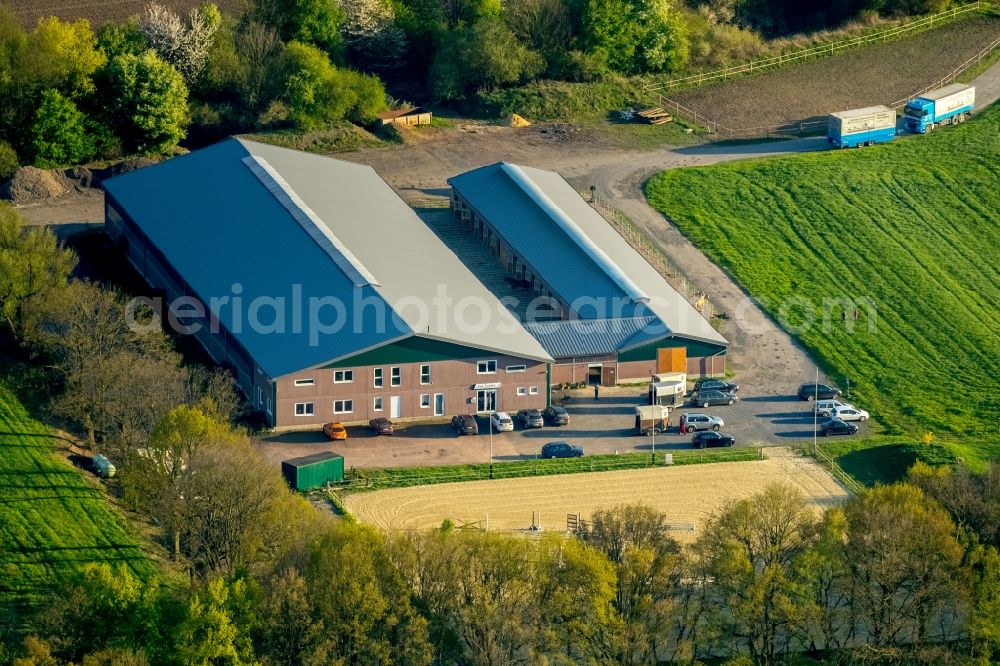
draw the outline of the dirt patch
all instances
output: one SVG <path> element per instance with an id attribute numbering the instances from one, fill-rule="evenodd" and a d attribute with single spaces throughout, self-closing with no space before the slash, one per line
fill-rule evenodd
<path id="1" fill-rule="evenodd" d="M 72 189 L 72 182 L 59 172 L 39 169 L 34 167 L 23 167 L 18 169 L 5 186 L 1 195 L 17 204 L 30 203 L 55 198 L 67 193 Z"/>
<path id="2" fill-rule="evenodd" d="M 567 513 L 579 513 L 586 517 L 599 508 L 632 502 L 643 502 L 666 512 L 670 522 L 694 523 L 695 532 L 677 531 L 674 535 L 685 541 L 692 540 L 708 516 L 729 501 L 750 496 L 775 483 L 786 484 L 798 490 L 817 511 L 843 501 L 848 494 L 826 471 L 810 459 L 799 457 L 786 448 L 768 449 L 768 458 L 762 461 L 722 463 L 665 468 L 435 485 L 351 494 L 344 499 L 345 507 L 360 520 L 385 529 L 431 529 L 449 517 L 459 524 L 485 524 L 488 516 L 490 530 L 523 530 L 532 526 L 532 512 L 539 512 L 542 529 L 564 531 Z"/>
<path id="3" fill-rule="evenodd" d="M 729 128 L 738 129 L 821 119 L 831 112 L 879 104 L 891 104 L 910 95 L 947 75 L 1000 35 L 1000 16 L 977 16 L 897 41 L 866 47 L 772 71 L 756 76 L 679 92 L 668 92 L 666 96 Z"/>

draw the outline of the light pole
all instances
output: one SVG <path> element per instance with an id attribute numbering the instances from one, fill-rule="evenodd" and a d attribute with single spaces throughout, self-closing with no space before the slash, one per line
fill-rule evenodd
<path id="1" fill-rule="evenodd" d="M 655 465 L 655 439 L 656 435 L 659 431 L 657 427 L 652 427 L 649 433 L 651 437 L 651 447 L 652 451 L 651 456 L 651 465 Z"/>
<path id="2" fill-rule="evenodd" d="M 489 426 L 489 440 L 490 456 L 489 477 L 492 481 L 493 477 L 493 444 L 492 421 L 493 413 L 496 413 L 494 408 L 494 412 L 489 414 L 488 418 Z"/>
<path id="3" fill-rule="evenodd" d="M 814 420 L 814 455 L 818 455 L 818 411 L 817 407 L 818 399 L 818 393 L 819 377 L 818 366 L 816 366 L 816 371 L 814 387 L 815 392 L 813 404 Z"/>

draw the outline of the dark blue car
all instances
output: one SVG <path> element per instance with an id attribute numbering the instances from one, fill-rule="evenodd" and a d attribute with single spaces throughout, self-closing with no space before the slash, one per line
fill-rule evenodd
<path id="1" fill-rule="evenodd" d="M 541 457 L 546 459 L 553 458 L 562 458 L 581 457 L 585 454 L 582 448 L 571 444 L 567 442 L 551 442 L 544 445 L 541 450 Z"/>

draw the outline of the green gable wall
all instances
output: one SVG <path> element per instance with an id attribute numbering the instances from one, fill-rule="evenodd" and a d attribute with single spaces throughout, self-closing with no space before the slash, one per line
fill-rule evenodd
<path id="1" fill-rule="evenodd" d="M 657 349 L 665 348 L 687 347 L 687 358 L 694 358 L 712 356 L 725 351 L 725 346 L 674 337 L 669 337 L 619 353 L 618 362 L 657 360 Z"/>
<path id="2" fill-rule="evenodd" d="M 484 350 L 457 344 L 413 336 L 349 357 L 322 367 L 327 368 L 335 368 L 413 363 L 423 363 L 459 359 L 485 359 L 494 358 L 499 355 L 497 352 Z"/>

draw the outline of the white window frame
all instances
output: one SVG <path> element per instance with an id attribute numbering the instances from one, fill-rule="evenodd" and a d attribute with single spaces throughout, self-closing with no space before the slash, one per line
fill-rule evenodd
<path id="1" fill-rule="evenodd" d="M 494 359 L 487 360 L 483 360 L 477 361 L 477 374 L 496 374 L 497 370 L 497 361 Z M 480 369 L 485 365 L 486 369 L 484 370 Z"/>
<path id="2" fill-rule="evenodd" d="M 353 383 L 354 370 L 334 370 L 334 384 Z M 338 379 L 338 374 L 342 378 Z"/>
<path id="3" fill-rule="evenodd" d="M 257 386 L 257 395 L 256 406 L 259 408 L 263 406 L 263 391 L 261 386 Z"/>
<path id="4" fill-rule="evenodd" d="M 508 373 L 522 373 L 526 371 L 526 365 L 522 364 L 516 365 L 510 365 L 506 366 L 505 371 Z"/>
<path id="5" fill-rule="evenodd" d="M 390 383 L 391 387 L 397 387 L 401 386 L 401 366 L 390 366 Z"/>
<path id="6" fill-rule="evenodd" d="M 297 379 L 293 382 L 295 387 L 308 386 L 315 386 L 315 378 L 305 378 L 303 379 Z"/>
<path id="7" fill-rule="evenodd" d="M 384 372 L 383 368 L 373 368 L 373 387 L 378 388 L 383 388 L 384 384 Z"/>
<path id="8" fill-rule="evenodd" d="M 431 406 L 431 394 L 420 394 L 419 399 L 419 407 L 422 409 L 429 409 Z"/>
<path id="9" fill-rule="evenodd" d="M 527 395 L 527 391 L 526 387 L 521 386 L 516 388 L 516 395 L 519 396 L 523 396 Z"/>
<path id="10" fill-rule="evenodd" d="M 377 396 L 373 398 L 373 411 L 379 412 L 384 411 L 384 400 L 383 396 Z"/>
<path id="11" fill-rule="evenodd" d="M 334 414 L 349 414 L 353 413 L 353 399 L 343 399 L 341 400 L 335 400 L 333 410 Z M 336 406 L 340 403 L 341 407 L 339 410 Z"/>
<path id="12" fill-rule="evenodd" d="M 266 400 L 266 412 L 269 416 L 273 416 L 273 407 L 272 400 L 269 396 Z"/>
<path id="13" fill-rule="evenodd" d="M 529 388 L 529 395 L 538 395 L 539 393 L 539 388 L 536 386 L 532 386 L 530 387 Z"/>
<path id="14" fill-rule="evenodd" d="M 302 403 L 295 403 L 295 416 L 300 417 L 315 416 L 315 402 L 304 402 Z M 300 406 L 302 410 L 300 413 Z"/>
<path id="15" fill-rule="evenodd" d="M 431 385 L 431 364 L 420 364 L 420 385 Z M 426 374 L 426 382 L 424 378 Z"/>

